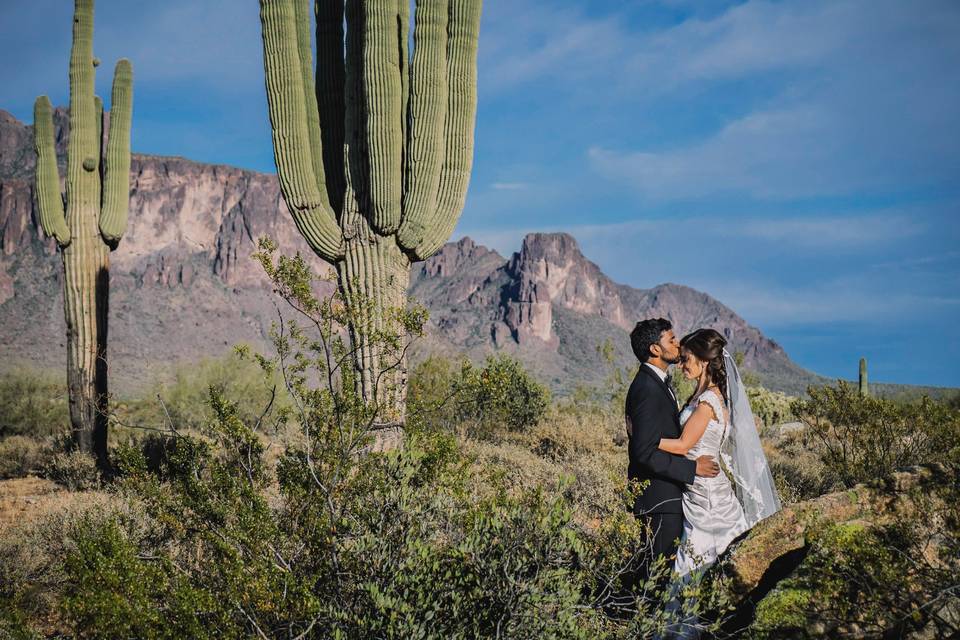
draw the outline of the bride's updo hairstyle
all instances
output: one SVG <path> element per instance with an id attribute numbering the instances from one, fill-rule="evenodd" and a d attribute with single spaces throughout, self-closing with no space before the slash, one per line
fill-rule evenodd
<path id="1" fill-rule="evenodd" d="M 689 351 L 701 361 L 705 361 L 710 381 L 718 386 L 725 403 L 727 400 L 727 374 L 724 362 L 723 350 L 727 343 L 726 339 L 716 330 L 709 328 L 701 328 L 683 337 L 680 342 L 680 347 Z"/>

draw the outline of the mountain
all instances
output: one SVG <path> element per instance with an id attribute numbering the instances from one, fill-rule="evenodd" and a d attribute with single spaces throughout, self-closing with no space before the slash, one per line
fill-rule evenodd
<path id="1" fill-rule="evenodd" d="M 277 317 L 276 299 L 251 256 L 258 236 L 272 236 L 286 253 L 300 252 L 321 272 L 330 268 L 311 252 L 292 224 L 274 175 L 168 157 L 133 154 L 129 229 L 111 258 L 110 354 L 112 389 L 131 394 L 172 365 L 226 352 L 235 342 L 265 348 L 270 322 Z M 512 353 L 559 393 L 602 381 L 608 368 L 597 355 L 597 346 L 610 339 L 619 364 L 633 363 L 627 332 L 639 318 L 655 316 L 669 317 L 680 334 L 700 326 L 714 326 L 728 337 L 732 350 L 744 353 L 745 364 L 772 388 L 797 391 L 821 379 L 793 363 L 782 348 L 717 300 L 683 285 L 665 284 L 644 291 L 613 282 L 582 254 L 574 238 L 563 233 L 527 235 L 519 252 L 505 258 L 467 238 L 448 244 L 432 259 L 414 266 L 410 293 L 432 312 L 427 338 L 415 348 L 415 359 L 430 353 L 465 354 L 476 359 L 496 350 Z M 54 241 L 43 238 L 34 201 L 33 174 L 36 160 L 31 128 L 0 110 L 0 361 L 4 369 L 19 364 L 61 368 L 65 355 L 60 266 Z M 68 135 L 66 111 L 57 108 L 54 116 L 62 176 Z"/>
<path id="2" fill-rule="evenodd" d="M 609 339 L 619 364 L 635 363 L 627 335 L 639 318 L 664 317 L 671 320 L 679 336 L 697 327 L 712 326 L 728 338 L 730 351 L 743 353 L 745 366 L 759 375 L 768 387 L 798 392 L 822 379 L 793 363 L 781 347 L 720 302 L 706 294 L 681 285 L 667 283 L 644 291 L 614 282 L 582 254 L 574 237 L 564 233 L 535 233 L 525 237 L 520 251 L 507 259 L 467 238 L 446 245 L 436 256 L 414 268 L 410 295 L 424 302 L 436 322 L 429 351 L 465 352 L 475 357 L 494 348 L 510 353 L 525 361 L 558 391 L 572 391 L 578 383 L 602 381 L 610 368 L 598 355 L 596 347 Z"/>

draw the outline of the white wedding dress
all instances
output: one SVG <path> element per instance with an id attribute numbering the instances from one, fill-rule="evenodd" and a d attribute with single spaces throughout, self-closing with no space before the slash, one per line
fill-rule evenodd
<path id="1" fill-rule="evenodd" d="M 712 478 L 697 476 L 692 484 L 686 485 L 682 499 L 684 519 L 684 528 L 676 558 L 674 569 L 683 578 L 695 570 L 709 567 L 734 539 L 749 528 L 743 509 L 728 478 L 723 472 Z M 681 425 L 685 424 L 701 402 L 711 405 L 716 418 L 710 420 L 701 438 L 685 456 L 693 460 L 702 455 L 712 455 L 717 461 L 721 460 L 721 447 L 728 425 L 728 418 L 719 395 L 711 390 L 706 390 L 692 399 L 680 414 Z"/>

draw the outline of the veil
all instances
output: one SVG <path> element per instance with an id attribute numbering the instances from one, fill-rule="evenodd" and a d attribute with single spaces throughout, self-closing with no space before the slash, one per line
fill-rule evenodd
<path id="1" fill-rule="evenodd" d="M 730 423 L 720 447 L 720 456 L 733 476 L 737 496 L 742 506 L 749 527 L 781 510 L 781 505 L 767 460 L 762 447 L 744 385 L 734 360 L 725 348 L 723 354 L 727 374 L 728 402 L 730 409 Z"/>

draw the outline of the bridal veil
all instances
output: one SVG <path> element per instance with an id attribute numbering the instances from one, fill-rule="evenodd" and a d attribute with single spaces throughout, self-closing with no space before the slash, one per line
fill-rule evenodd
<path id="1" fill-rule="evenodd" d="M 763 451 L 757 428 L 746 391 L 735 362 L 728 351 L 724 348 L 723 353 L 727 375 L 728 403 L 730 410 L 730 423 L 720 449 L 721 458 L 733 476 L 736 494 L 742 505 L 747 523 L 750 527 L 780 510 L 781 505 L 767 460 Z"/>

